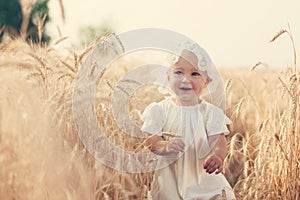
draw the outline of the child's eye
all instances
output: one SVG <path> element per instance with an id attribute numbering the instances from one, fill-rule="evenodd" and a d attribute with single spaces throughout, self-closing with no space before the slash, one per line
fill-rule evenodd
<path id="1" fill-rule="evenodd" d="M 178 75 L 182 75 L 182 72 L 180 71 L 175 71 L 174 74 Z"/>
<path id="2" fill-rule="evenodd" d="M 192 74 L 190 75 L 195 76 L 201 76 L 201 74 L 197 72 L 192 72 Z"/>

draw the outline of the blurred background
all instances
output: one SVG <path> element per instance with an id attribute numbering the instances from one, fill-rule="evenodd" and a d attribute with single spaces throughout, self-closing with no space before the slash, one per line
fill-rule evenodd
<path id="1" fill-rule="evenodd" d="M 102 0 L 87 0 L 83 1 L 61 0 L 38 0 L 40 5 L 35 7 L 31 15 L 29 22 L 29 27 L 34 27 L 40 17 L 45 23 L 43 39 L 50 39 L 54 41 L 62 36 L 69 36 L 64 45 L 73 47 L 85 47 L 105 31 L 112 31 L 119 33 L 141 28 L 149 27 L 169 29 L 183 34 L 196 41 L 209 52 L 218 67 L 250 67 L 259 62 L 272 69 L 292 64 L 292 50 L 290 41 L 286 38 L 276 41 L 275 45 L 268 42 L 281 29 L 288 29 L 289 24 L 295 41 L 296 49 L 300 47 L 299 39 L 300 31 L 300 14 L 298 10 L 300 6 L 300 2 L 296 0 L 278 1 L 265 0 L 241 1 L 236 0 L 218 1 L 191 0 L 184 2 L 177 0 L 152 1 L 138 0 L 123 1 L 117 0 L 106 1 Z M 1 32 L 9 30 L 9 26 L 15 23 L 21 28 L 21 7 L 18 0 L 0 0 L 0 7 L 1 11 L 0 22 Z M 23 0 L 23 4 L 37 1 Z M 28 29 L 28 32 L 34 33 L 33 29 Z M 23 14 L 26 10 L 26 6 L 23 6 Z M 6 25 L 6 30 L 2 28 Z"/>
<path id="2" fill-rule="evenodd" d="M 47 27 L 53 38 L 57 35 L 56 26 L 60 27 L 63 34 L 69 36 L 68 42 L 73 44 L 83 40 L 82 36 L 82 32 L 86 31 L 86 27 L 92 27 L 99 31 L 106 28 L 119 33 L 145 27 L 151 27 L 169 29 L 184 34 L 197 42 L 205 48 L 210 54 L 217 66 L 222 67 L 250 67 L 259 61 L 264 63 L 271 68 L 279 68 L 293 63 L 292 58 L 293 51 L 289 39 L 286 37 L 277 41 L 276 44 L 269 44 L 270 39 L 281 29 L 287 29 L 290 23 L 291 30 L 295 37 L 296 48 L 300 49 L 300 14 L 299 10 L 300 6 L 300 2 L 297 0 L 277 1 L 267 0 L 262 1 L 258 0 L 247 1 L 231 0 L 226 1 L 214 0 L 210 1 L 200 0 L 190 0 L 185 2 L 178 0 L 154 0 L 150 1 L 142 0 L 131 0 L 127 1 L 113 0 L 108 1 L 100 0 L 89 0 L 81 1 L 63 0 L 65 11 L 65 22 L 61 19 L 59 4 L 53 0 L 48 3 L 50 9 L 49 13 L 52 19 Z"/>

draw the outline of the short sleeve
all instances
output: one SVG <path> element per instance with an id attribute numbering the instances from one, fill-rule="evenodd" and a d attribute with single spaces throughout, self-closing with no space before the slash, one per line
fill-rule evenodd
<path id="1" fill-rule="evenodd" d="M 162 130 L 165 123 L 166 115 L 164 110 L 160 104 L 158 103 L 151 103 L 145 110 L 142 115 L 144 122 L 141 128 L 141 131 L 144 132 L 151 134 L 156 135 L 162 136 Z"/>
<path id="2" fill-rule="evenodd" d="M 224 114 L 223 110 L 215 106 L 211 105 L 208 111 L 205 121 L 205 127 L 207 132 L 207 136 L 210 136 L 219 134 L 223 133 L 226 135 L 230 134 L 229 133 L 229 131 L 227 127 L 227 124 L 231 124 L 232 123 L 230 119 Z"/>

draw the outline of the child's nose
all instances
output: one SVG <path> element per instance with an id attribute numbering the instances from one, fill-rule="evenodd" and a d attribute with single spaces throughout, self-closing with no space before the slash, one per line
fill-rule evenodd
<path id="1" fill-rule="evenodd" d="M 191 82 L 189 78 L 187 76 L 183 76 L 182 81 L 182 82 L 186 83 L 187 82 Z"/>

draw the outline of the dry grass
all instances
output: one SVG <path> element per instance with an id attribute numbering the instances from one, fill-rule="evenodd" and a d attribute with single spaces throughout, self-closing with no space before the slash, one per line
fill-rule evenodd
<path id="1" fill-rule="evenodd" d="M 299 82 L 293 82 L 288 80 L 295 75 L 291 69 L 281 73 L 268 71 L 264 70 L 259 72 L 255 71 L 230 71 L 230 77 L 232 80 L 231 86 L 227 93 L 228 115 L 235 119 L 231 128 L 232 133 L 235 133 L 230 140 L 230 151 L 227 158 L 225 174 L 232 185 L 239 199 L 297 199 L 299 194 L 299 178 L 300 151 L 299 108 L 300 104 L 299 93 Z M 247 82 L 246 88 L 241 85 L 241 81 Z M 228 78 L 227 72 L 224 72 L 224 77 Z"/>
<path id="2" fill-rule="evenodd" d="M 271 43 L 284 33 L 288 33 L 291 40 L 294 53 L 294 66 L 289 67 L 279 72 L 274 72 L 266 70 L 255 71 L 255 69 L 260 63 L 251 68 L 251 72 L 246 71 L 230 72 L 230 77 L 223 72 L 223 76 L 232 80 L 237 80 L 235 84 L 231 83 L 232 87 L 227 92 L 228 114 L 234 116 L 235 120 L 231 128 L 233 133 L 238 133 L 233 136 L 230 142 L 230 150 L 227 160 L 227 167 L 225 173 L 233 186 L 238 199 L 300 199 L 300 183 L 299 181 L 300 173 L 300 88 L 299 71 L 297 70 L 296 53 L 292 35 L 289 26 L 289 30 L 282 30 L 272 38 Z"/>
<path id="3" fill-rule="evenodd" d="M 0 122 L 0 175 L 1 179 L 0 186 L 0 199 L 144 199 L 148 194 L 150 184 L 152 180 L 152 174 L 138 174 L 122 173 L 104 166 L 94 159 L 85 149 L 78 136 L 72 113 L 72 93 L 75 79 L 82 61 L 88 50 L 79 55 L 73 53 L 69 56 L 64 58 L 56 54 L 55 47 L 43 48 L 37 46 L 33 47 L 19 40 L 15 40 L 0 46 L 1 51 L 0 64 L 1 75 Z M 117 145 L 132 151 L 138 151 L 139 148 L 143 149 L 142 141 L 135 139 L 126 139 L 127 135 L 118 129 L 111 114 L 107 114 L 108 106 L 107 102 L 103 101 L 101 92 L 97 95 L 96 112 L 100 124 L 106 123 L 106 136 Z"/>
<path id="4" fill-rule="evenodd" d="M 150 189 L 153 173 L 135 174 L 120 172 L 107 167 L 95 160 L 86 150 L 78 137 L 72 113 L 72 95 L 75 81 L 82 63 L 93 46 L 79 54 L 72 52 L 63 57 L 56 49 L 57 43 L 50 47 L 30 46 L 20 40 L 15 40 L 0 46 L 0 151 L 0 199 L 146 199 Z M 227 94 L 227 114 L 234 121 L 230 128 L 231 134 L 228 138 L 230 146 L 230 151 L 225 164 L 225 174 L 236 193 L 238 199 L 297 199 L 299 195 L 300 159 L 300 115 L 299 75 L 294 66 L 280 72 L 257 68 L 260 63 L 250 71 L 233 69 L 220 71 L 224 80 L 228 80 L 225 87 Z M 125 59 L 116 63 L 111 67 L 119 70 L 110 70 L 99 80 L 96 95 L 96 114 L 100 125 L 105 126 L 104 134 L 116 145 L 129 151 L 135 152 L 144 151 L 143 140 L 129 137 L 117 126 L 111 112 L 111 103 L 109 98 L 118 78 L 138 62 L 137 60 Z M 141 125 L 140 114 L 149 102 L 161 100 L 162 96 L 157 91 L 157 86 L 143 87 L 136 91 L 130 100 L 129 105 L 130 116 L 137 125 Z"/>

